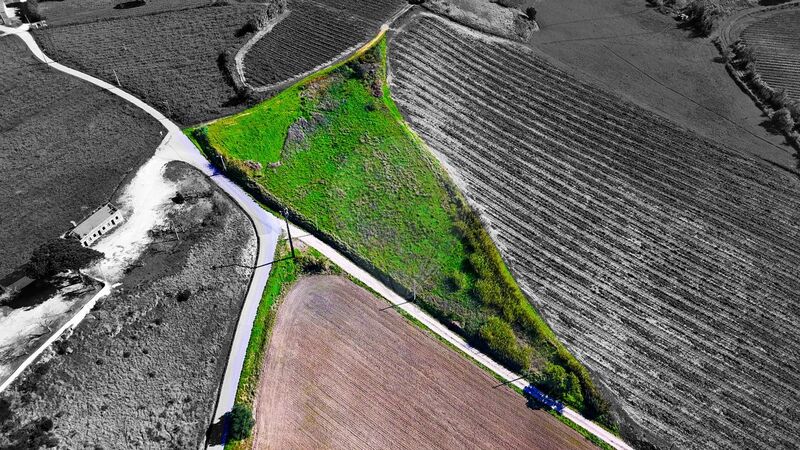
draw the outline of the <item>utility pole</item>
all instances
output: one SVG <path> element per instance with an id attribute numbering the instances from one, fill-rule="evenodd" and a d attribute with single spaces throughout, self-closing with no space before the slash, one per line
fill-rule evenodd
<path id="1" fill-rule="evenodd" d="M 115 69 L 112 68 L 113 73 L 115 77 L 118 87 L 122 88 L 121 87 L 121 84 L 116 72 Z"/>
<path id="2" fill-rule="evenodd" d="M 295 258 L 295 253 L 292 238 L 291 236 L 290 225 L 288 221 L 287 214 L 288 216 L 288 209 L 284 207 L 283 213 L 284 219 L 286 224 L 288 237 L 289 239 L 290 246 L 292 258 Z"/>
<path id="3" fill-rule="evenodd" d="M 227 172 L 227 170 L 224 159 L 221 154 L 218 154 L 219 159 L 223 168 L 223 172 Z"/>

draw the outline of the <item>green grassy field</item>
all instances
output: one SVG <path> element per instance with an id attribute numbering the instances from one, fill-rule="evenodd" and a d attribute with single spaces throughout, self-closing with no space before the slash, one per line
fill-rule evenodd
<path id="1" fill-rule="evenodd" d="M 214 162 L 223 159 L 230 176 L 246 183 L 253 181 L 312 226 L 313 231 L 341 243 L 353 254 L 370 262 L 376 270 L 392 278 L 411 292 L 416 302 L 513 370 L 556 374 L 560 379 L 546 380 L 566 402 L 594 417 L 602 417 L 607 409 L 585 370 L 561 345 L 518 288 L 487 232 L 422 141 L 409 129 L 394 104 L 385 81 L 385 40 L 381 40 L 375 47 L 338 66 L 308 78 L 275 97 L 241 113 L 186 132 Z M 566 371 L 550 371 L 555 365 Z"/>

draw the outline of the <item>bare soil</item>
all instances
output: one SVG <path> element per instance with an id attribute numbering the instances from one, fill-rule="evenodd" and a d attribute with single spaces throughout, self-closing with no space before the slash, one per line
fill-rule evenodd
<path id="1" fill-rule="evenodd" d="M 108 201 L 121 183 L 151 156 L 161 141 L 162 126 L 147 114 L 114 95 L 83 81 L 49 68 L 34 58 L 20 38 L 14 36 L 0 37 L 0 60 L 3 66 L 0 76 L 2 103 L 0 107 L 0 221 L 3 231 L 0 235 L 0 278 L 28 260 L 32 251 L 40 244 L 70 229 L 70 220 L 80 221 L 95 208 Z"/>
<path id="2" fill-rule="evenodd" d="M 0 448 L 34 448 L 55 442 L 62 448 L 198 448 L 210 422 L 232 337 L 249 282 L 250 270 L 230 264 L 252 265 L 255 259 L 255 236 L 251 223 L 231 200 L 198 171 L 182 163 L 168 164 L 166 176 L 179 184 L 179 190 L 187 200 L 169 207 L 169 222 L 173 229 L 156 231 L 155 240 L 122 280 L 122 286 L 101 301 L 69 338 L 55 345 L 53 354 L 38 361 L 0 397 Z"/>
<path id="3" fill-rule="evenodd" d="M 508 388 L 499 386 L 496 380 L 413 325 L 370 293 L 343 278 L 334 276 L 316 276 L 301 279 L 286 296 L 278 313 L 254 405 L 257 422 L 253 448 L 522 448 L 555 449 L 592 448 L 592 444 L 544 411 L 528 408 L 524 398 Z"/>
<path id="4" fill-rule="evenodd" d="M 540 31 L 532 36 L 531 45 L 558 60 L 568 72 L 623 96 L 642 106 L 727 147 L 789 168 L 795 168 L 794 150 L 786 144 L 782 135 L 771 134 L 761 125 L 766 119 L 762 112 L 731 78 L 709 38 L 693 37 L 691 30 L 680 29 L 678 22 L 648 6 L 645 0 L 544 0 L 536 4 Z"/>

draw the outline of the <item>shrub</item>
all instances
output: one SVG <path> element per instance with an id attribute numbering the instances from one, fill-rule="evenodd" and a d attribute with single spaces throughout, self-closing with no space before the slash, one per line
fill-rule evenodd
<path id="1" fill-rule="evenodd" d="M 683 11 L 689 18 L 687 22 L 696 32 L 702 36 L 708 36 L 712 30 L 716 20 L 722 16 L 724 12 L 720 5 L 713 1 L 705 0 L 703 1 L 696 1 L 689 4 Z"/>
<path id="2" fill-rule="evenodd" d="M 57 238 L 44 243 L 34 251 L 25 269 L 28 276 L 36 279 L 49 277 L 67 270 L 79 270 L 104 256 L 101 252 L 85 247 L 79 241 L 72 239 L 63 239 Z"/>
<path id="3" fill-rule="evenodd" d="M 501 361 L 513 370 L 520 371 L 528 371 L 532 351 L 529 346 L 519 344 L 513 331 L 510 325 L 496 316 L 491 316 L 481 327 L 479 331 L 479 335 L 492 354 L 497 356 Z"/>
<path id="4" fill-rule="evenodd" d="M 235 441 L 243 440 L 249 437 L 255 424 L 255 421 L 249 408 L 241 404 L 235 404 L 230 412 L 225 414 L 227 420 L 230 425 L 228 436 L 230 440 Z"/>
<path id="5" fill-rule="evenodd" d="M 794 128 L 795 124 L 789 109 L 784 107 L 778 110 L 772 115 L 771 122 L 775 128 L 782 132 L 789 133 Z"/>
<path id="6" fill-rule="evenodd" d="M 796 100 L 789 103 L 786 107 L 795 123 L 796 124 L 800 123 L 800 100 Z"/>
<path id="7" fill-rule="evenodd" d="M 189 300 L 191 296 L 191 291 L 187 289 L 186 289 L 177 293 L 176 298 L 178 302 L 184 302 Z"/>
<path id="8" fill-rule="evenodd" d="M 454 270 L 451 274 L 448 281 L 451 288 L 454 292 L 457 292 L 465 289 L 468 283 L 467 275 L 459 270 Z"/>
<path id="9" fill-rule="evenodd" d="M 552 396 L 560 399 L 579 410 L 584 410 L 584 399 L 579 378 L 573 373 L 568 371 L 563 367 L 559 365 L 548 363 L 543 371 L 534 377 L 534 383 L 542 390 Z"/>
<path id="10" fill-rule="evenodd" d="M 737 52 L 737 58 L 741 65 L 745 66 L 750 63 L 755 63 L 756 59 L 755 49 L 751 46 L 747 46 L 743 45 Z"/>
<path id="11" fill-rule="evenodd" d="M 536 20 L 537 12 L 536 8 L 531 6 L 531 7 L 526 8 L 525 13 L 529 20 L 532 20 L 530 21 Z"/>
<path id="12" fill-rule="evenodd" d="M 20 14 L 25 22 L 32 23 L 38 22 L 46 18 L 40 13 L 39 9 L 38 0 L 29 0 L 19 4 Z"/>
<path id="13" fill-rule="evenodd" d="M 781 109 L 786 107 L 790 103 L 790 99 L 784 88 L 778 91 L 771 91 L 769 97 L 766 99 L 774 109 Z"/>

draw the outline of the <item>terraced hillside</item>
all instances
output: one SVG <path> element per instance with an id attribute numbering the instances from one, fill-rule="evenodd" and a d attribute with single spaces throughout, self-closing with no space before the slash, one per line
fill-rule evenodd
<path id="1" fill-rule="evenodd" d="M 800 439 L 797 398 L 800 394 L 800 355 L 797 350 L 800 245 L 798 181 L 793 175 L 719 147 L 651 113 L 573 78 L 530 50 L 496 39 L 485 38 L 437 18 L 421 16 L 394 37 L 389 49 L 393 95 L 412 126 L 437 153 L 496 234 L 496 240 L 528 296 L 572 352 L 616 395 L 616 402 L 625 416 L 623 435 L 634 442 L 644 438 L 659 446 L 682 448 L 789 448 Z"/>
<path id="2" fill-rule="evenodd" d="M 403 7 L 407 2 L 400 0 L 360 1 L 328 0 L 323 1 L 297 0 L 289 4 L 290 13 L 268 33 L 255 43 L 244 59 L 244 76 L 248 83 L 257 88 L 287 81 L 309 72 L 346 52 L 365 43 L 377 34 L 382 24 Z"/>
<path id="3" fill-rule="evenodd" d="M 800 9 L 774 14 L 747 27 L 742 33 L 742 39 L 755 49 L 757 71 L 768 84 L 776 90 L 785 89 L 791 98 L 800 100 Z"/>

